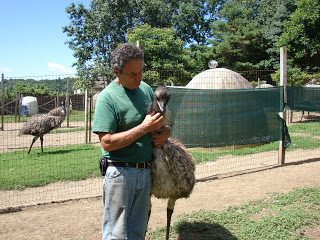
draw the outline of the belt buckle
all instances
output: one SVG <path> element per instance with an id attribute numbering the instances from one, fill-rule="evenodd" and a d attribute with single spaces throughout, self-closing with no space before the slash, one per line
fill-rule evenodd
<path id="1" fill-rule="evenodd" d="M 141 170 L 146 168 L 146 163 L 144 162 L 139 162 L 141 163 L 136 163 L 136 170 Z M 140 164 L 144 165 L 142 166 L 144 167 L 139 167 Z"/>

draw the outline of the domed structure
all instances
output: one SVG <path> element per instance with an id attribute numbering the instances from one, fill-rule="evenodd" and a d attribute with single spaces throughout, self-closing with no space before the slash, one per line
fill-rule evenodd
<path id="1" fill-rule="evenodd" d="M 273 85 L 265 83 L 261 84 L 261 85 L 256 87 L 257 89 L 260 88 L 270 88 L 275 87 Z"/>
<path id="2" fill-rule="evenodd" d="M 186 88 L 201 89 L 253 89 L 253 87 L 248 80 L 239 74 L 231 70 L 223 68 L 213 68 L 202 72 L 196 75 L 186 86 Z M 217 61 L 209 61 L 209 67 L 213 67 L 217 66 Z"/>

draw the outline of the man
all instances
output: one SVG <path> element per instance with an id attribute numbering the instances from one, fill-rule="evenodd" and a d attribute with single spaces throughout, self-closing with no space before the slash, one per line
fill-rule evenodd
<path id="1" fill-rule="evenodd" d="M 158 113 L 145 114 L 147 103 L 152 101 L 153 92 L 150 86 L 142 82 L 143 68 L 143 53 L 135 44 L 126 43 L 115 49 L 111 56 L 111 66 L 116 77 L 99 95 L 96 106 L 93 123 L 93 132 L 98 134 L 102 148 L 102 155 L 108 159 L 108 166 L 104 180 L 103 187 L 103 206 L 104 210 L 102 232 L 102 239 L 126 239 L 130 240 L 143 239 L 148 219 L 148 208 L 150 196 L 151 178 L 149 168 L 149 163 L 152 159 L 152 144 L 156 147 L 161 147 L 170 135 L 170 131 L 167 127 L 161 134 L 151 137 L 150 132 L 158 130 L 163 126 L 163 117 Z"/>

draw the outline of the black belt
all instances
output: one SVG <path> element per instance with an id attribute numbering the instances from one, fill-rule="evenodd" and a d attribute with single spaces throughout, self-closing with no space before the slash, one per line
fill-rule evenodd
<path id="1" fill-rule="evenodd" d="M 142 170 L 146 168 L 149 168 L 150 164 L 149 162 L 141 162 L 137 163 L 125 162 L 109 161 L 108 162 L 108 166 L 119 167 L 132 167 L 137 169 L 138 170 Z"/>

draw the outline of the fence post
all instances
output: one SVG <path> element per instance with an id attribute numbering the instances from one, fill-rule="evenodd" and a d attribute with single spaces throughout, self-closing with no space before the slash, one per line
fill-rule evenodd
<path id="1" fill-rule="evenodd" d="M 69 78 L 67 78 L 67 87 L 66 98 L 67 114 L 67 126 L 69 129 L 69 112 L 70 106 L 69 102 L 70 104 L 69 97 Z"/>
<path id="2" fill-rule="evenodd" d="M 139 39 L 136 43 L 137 47 L 139 47 L 143 52 L 144 50 L 144 41 L 140 40 Z"/>
<path id="3" fill-rule="evenodd" d="M 280 105 L 281 107 L 284 102 L 285 106 L 284 111 L 279 113 L 280 117 L 285 121 L 286 121 L 286 114 L 287 92 L 287 50 L 285 47 L 281 47 L 280 50 L 280 86 L 283 86 L 283 98 L 280 98 Z M 279 147 L 279 157 L 278 159 L 279 163 L 281 166 L 285 164 L 285 149 L 283 145 L 283 131 L 281 131 L 281 135 L 282 139 L 280 140 Z"/>
<path id="4" fill-rule="evenodd" d="M 92 116 L 92 93 L 93 91 L 92 86 L 88 91 L 88 115 L 87 119 L 88 123 L 88 143 L 91 143 L 91 128 L 92 124 L 91 120 Z"/>
<path id="5" fill-rule="evenodd" d="M 85 143 L 88 143 L 88 88 L 86 88 L 85 91 Z"/>
<path id="6" fill-rule="evenodd" d="M 4 78 L 4 74 L 2 74 L 1 87 L 1 130 L 4 131 L 4 84 L 3 86 Z"/>

